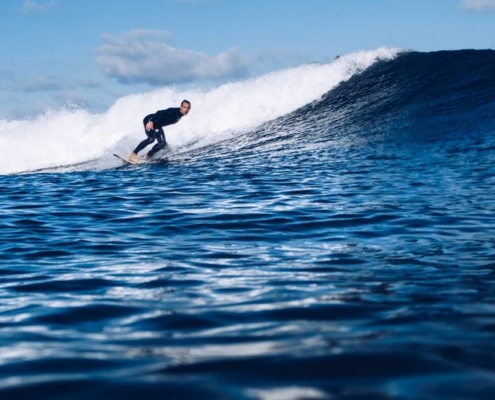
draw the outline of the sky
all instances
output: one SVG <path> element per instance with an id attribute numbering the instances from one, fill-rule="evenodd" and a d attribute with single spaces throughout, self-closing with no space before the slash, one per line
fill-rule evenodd
<path id="1" fill-rule="evenodd" d="M 272 71 L 315 62 L 322 63 L 331 62 L 337 55 L 386 47 L 423 51 L 495 48 L 495 0 L 0 0 L 0 119 L 13 120 L 29 119 L 47 110 L 82 108 L 94 113 L 103 113 L 120 98 L 131 94 L 144 93 L 166 86 L 177 88 L 211 88 L 225 83 L 249 78 Z"/>

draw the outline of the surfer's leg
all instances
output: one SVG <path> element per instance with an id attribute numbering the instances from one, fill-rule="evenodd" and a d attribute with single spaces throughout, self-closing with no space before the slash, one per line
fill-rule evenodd
<path id="1" fill-rule="evenodd" d="M 132 152 L 137 155 L 139 152 L 152 143 L 153 143 L 155 139 L 153 138 L 148 138 L 144 140 L 135 148 L 136 149 Z"/>
<path id="2" fill-rule="evenodd" d="M 155 136 L 159 134 L 160 133 L 156 131 L 164 131 L 161 129 L 157 130 L 153 130 L 147 131 L 145 127 L 145 134 L 147 135 L 147 139 L 144 140 L 138 144 L 138 145 L 133 152 L 133 154 L 137 155 L 138 153 L 146 147 L 154 142 L 155 138 Z"/>
<path id="3" fill-rule="evenodd" d="M 150 158 L 156 153 L 162 149 L 167 145 L 163 129 L 161 129 L 156 133 L 155 138 L 157 139 L 157 143 L 147 154 L 147 158 Z"/>

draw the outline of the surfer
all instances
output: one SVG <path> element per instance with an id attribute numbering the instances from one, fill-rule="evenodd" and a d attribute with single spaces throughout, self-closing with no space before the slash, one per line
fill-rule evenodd
<path id="1" fill-rule="evenodd" d="M 139 143 L 129 157 L 129 161 L 136 162 L 138 153 L 157 139 L 157 144 L 146 154 L 145 159 L 151 159 L 155 153 L 162 149 L 167 145 L 164 132 L 162 128 L 165 126 L 177 123 L 183 116 L 187 115 L 191 108 L 191 103 L 187 100 L 183 100 L 181 103 L 180 108 L 169 108 L 164 110 L 160 110 L 153 114 L 148 115 L 144 118 L 143 122 L 147 139 L 146 139 Z"/>

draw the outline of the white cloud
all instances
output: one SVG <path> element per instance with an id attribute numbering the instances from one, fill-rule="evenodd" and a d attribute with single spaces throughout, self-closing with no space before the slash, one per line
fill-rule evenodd
<path id="1" fill-rule="evenodd" d="M 104 43 L 97 50 L 97 60 L 102 70 L 106 75 L 116 79 L 122 83 L 141 83 L 145 82 L 153 85 L 189 82 L 198 79 L 222 79 L 243 76 L 247 73 L 247 68 L 250 63 L 250 58 L 237 49 L 231 49 L 214 56 L 202 52 L 172 47 L 169 43 L 170 35 L 167 31 L 145 30 L 134 30 L 118 36 L 106 34 L 102 36 Z"/>
<path id="2" fill-rule="evenodd" d="M 18 82 L 13 85 L 14 88 L 19 91 L 31 93 L 37 92 L 56 91 L 62 89 L 62 85 L 60 84 L 60 80 L 53 76 L 49 75 L 41 75 L 31 81 Z"/>
<path id="3" fill-rule="evenodd" d="M 495 12 L 495 0 L 463 0 L 461 7 L 466 10 L 473 11 L 490 11 Z"/>
<path id="4" fill-rule="evenodd" d="M 23 2 L 22 10 L 24 13 L 43 12 L 49 11 L 57 6 L 57 2 L 54 0 L 45 3 L 41 3 L 31 0 L 27 0 Z"/>

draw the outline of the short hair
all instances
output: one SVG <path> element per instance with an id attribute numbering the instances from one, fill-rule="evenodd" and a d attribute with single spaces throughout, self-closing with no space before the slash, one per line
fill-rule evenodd
<path id="1" fill-rule="evenodd" d="M 181 102 L 180 106 L 181 104 L 181 106 L 185 103 L 189 104 L 189 106 L 191 106 L 191 102 L 185 99 Z"/>

